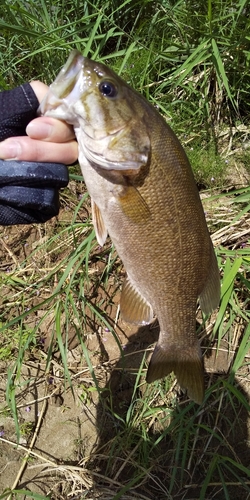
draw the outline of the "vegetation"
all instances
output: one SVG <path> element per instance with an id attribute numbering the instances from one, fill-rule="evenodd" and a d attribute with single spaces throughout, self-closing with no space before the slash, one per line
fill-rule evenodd
<path id="1" fill-rule="evenodd" d="M 72 0 L 6 0 L 0 7 L 0 87 L 7 90 L 29 79 L 41 79 L 50 85 L 73 47 L 79 49 L 84 55 L 110 64 L 122 77 L 146 96 L 166 118 L 184 144 L 193 166 L 198 184 L 206 189 L 202 196 L 222 275 L 222 299 L 218 314 L 206 319 L 198 313 L 198 333 L 207 356 L 207 388 L 205 402 L 200 408 L 178 392 L 173 376 L 149 386 L 145 385 L 146 356 L 143 351 L 153 342 L 139 340 L 135 333 L 131 335 L 133 350 L 137 344 L 136 362 L 132 363 L 132 354 L 124 334 L 130 335 L 118 321 L 119 290 L 124 274 L 122 266 L 110 242 L 102 250 L 97 245 L 91 223 L 89 198 L 76 167 L 71 167 L 71 183 L 62 195 L 62 210 L 59 219 L 37 227 L 5 228 L 1 231 L 0 370 L 4 387 L 0 413 L 0 424 L 11 417 L 15 424 L 16 439 L 0 431 L 1 444 L 6 451 L 17 441 L 24 460 L 8 491 L 0 493 L 0 498 L 69 499 L 75 498 L 128 499 L 244 499 L 250 496 L 248 433 L 249 391 L 249 288 L 250 256 L 248 212 L 249 208 L 249 188 L 241 184 L 248 161 L 249 111 L 250 9 L 248 0 L 213 0 L 191 2 L 167 0 L 84 1 Z M 41 453 L 35 444 L 44 427 L 48 401 L 54 398 L 66 400 L 71 393 L 77 407 L 82 406 L 90 421 L 94 409 L 98 440 L 88 451 L 80 436 L 76 441 L 77 457 L 58 461 L 55 456 Z M 46 495 L 22 481 L 26 465 L 36 460 L 55 480 Z M 39 408 L 39 415 L 24 419 L 24 408 Z M 111 354 L 105 340 L 107 336 L 114 347 Z M 232 180 L 230 168 L 235 172 L 239 181 Z M 78 356 L 76 365 L 70 351 Z"/>

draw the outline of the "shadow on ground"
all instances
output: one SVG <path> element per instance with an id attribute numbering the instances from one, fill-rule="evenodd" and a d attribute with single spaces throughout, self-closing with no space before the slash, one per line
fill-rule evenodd
<path id="1" fill-rule="evenodd" d="M 136 376 L 143 359 L 144 352 L 158 337 L 158 328 L 142 327 L 130 337 L 125 350 L 126 356 L 120 358 L 113 370 L 97 407 L 98 444 L 93 451 L 93 456 L 85 466 L 91 470 L 97 470 L 107 483 L 120 485 L 119 491 L 136 494 L 141 498 L 163 500 L 167 498 L 192 500 L 203 498 L 220 500 L 227 498 L 246 499 L 250 491 L 250 481 L 247 472 L 250 462 L 249 435 L 249 380 L 243 378 L 227 385 L 227 375 L 206 374 L 206 382 L 208 389 L 206 402 L 200 407 L 172 390 L 164 396 L 164 387 L 159 391 L 158 400 L 150 399 L 150 388 L 145 384 L 137 385 L 135 392 Z M 146 409 L 143 402 L 146 398 L 148 405 Z"/>
<path id="2" fill-rule="evenodd" d="M 144 353 L 158 337 L 159 331 L 156 324 L 136 330 L 117 328 L 119 338 L 123 347 L 123 355 L 118 356 L 118 347 L 110 331 L 93 337 L 89 347 L 94 357 L 93 346 L 99 349 L 99 359 L 104 360 L 100 380 L 105 370 L 107 382 L 102 384 L 100 398 L 96 392 L 93 402 L 77 401 L 70 391 L 57 384 L 56 376 L 47 378 L 48 400 L 42 398 L 39 388 L 44 380 L 44 370 L 35 362 L 27 361 L 25 378 L 30 381 L 17 397 L 17 404 L 23 403 L 18 415 L 24 427 L 32 422 L 32 432 L 36 425 L 41 411 L 43 411 L 42 426 L 33 451 L 43 458 L 38 464 L 34 457 L 30 459 L 17 489 L 46 494 L 50 491 L 51 500 L 79 499 L 84 498 L 118 499 L 163 500 L 167 498 L 193 500 L 203 498 L 221 500 L 227 498 L 245 500 L 250 491 L 249 477 L 246 471 L 250 464 L 249 435 L 249 381 L 243 376 L 232 385 L 228 383 L 226 375 L 211 374 L 206 376 L 207 399 L 201 407 L 188 400 L 185 395 L 178 394 L 175 383 L 167 388 L 166 382 L 160 382 L 157 388 L 145 383 L 146 365 L 139 382 L 136 375 L 143 364 Z M 0 482 L 1 488 L 11 487 L 20 467 L 24 451 L 1 442 L 0 461 L 2 472 Z M 14 441 L 15 430 L 13 420 L 9 419 L 10 430 L 8 437 Z M 28 407 L 31 413 L 27 412 L 27 401 L 36 401 L 33 406 Z M 72 488 L 78 474 L 80 479 L 77 488 Z M 30 443 L 28 439 L 22 443 L 26 450 Z M 115 351 L 118 359 L 116 363 L 111 362 Z M 59 368 L 58 357 L 55 353 L 55 366 Z M 3 423 L 8 429 L 6 416 Z"/>

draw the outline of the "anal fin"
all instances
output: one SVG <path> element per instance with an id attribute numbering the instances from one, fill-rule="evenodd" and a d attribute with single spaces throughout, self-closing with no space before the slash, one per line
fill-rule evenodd
<path id="1" fill-rule="evenodd" d="M 198 340 L 195 345 L 184 348 L 185 347 L 172 344 L 170 339 L 167 346 L 161 342 L 161 338 L 162 334 L 161 334 L 152 356 L 149 365 L 146 380 L 149 383 L 162 378 L 173 372 L 175 373 L 178 383 L 182 389 L 187 389 L 188 396 L 197 403 L 201 404 L 204 398 L 204 372 L 203 361 Z"/>
<path id="2" fill-rule="evenodd" d="M 138 325 L 148 324 L 152 321 L 153 317 L 153 311 L 151 306 L 144 298 L 140 293 L 131 283 L 128 277 L 127 277 L 124 282 L 122 290 L 120 304 L 121 316 L 124 321 Z"/>
<path id="3" fill-rule="evenodd" d="M 101 212 L 99 208 L 93 200 L 91 197 L 92 215 L 93 223 L 96 235 L 97 240 L 100 246 L 103 246 L 106 240 L 108 234 L 104 223 L 103 220 Z"/>

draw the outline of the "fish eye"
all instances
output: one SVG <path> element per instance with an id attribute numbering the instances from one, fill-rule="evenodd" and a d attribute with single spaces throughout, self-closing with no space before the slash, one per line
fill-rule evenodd
<path id="1" fill-rule="evenodd" d="M 116 96 L 118 91 L 117 90 L 116 86 L 113 83 L 109 81 L 104 81 L 100 83 L 99 88 L 100 92 L 102 93 L 104 97 L 110 97 L 112 98 Z"/>

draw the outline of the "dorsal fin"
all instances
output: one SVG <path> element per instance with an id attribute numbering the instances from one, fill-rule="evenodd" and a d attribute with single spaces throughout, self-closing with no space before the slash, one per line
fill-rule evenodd
<path id="1" fill-rule="evenodd" d="M 217 260 L 212 243 L 211 245 L 211 256 L 209 268 L 209 273 L 208 278 L 202 291 L 199 297 L 200 306 L 203 312 L 207 315 L 211 313 L 215 309 L 219 306 L 221 290 L 220 283 L 220 278 Z"/>

